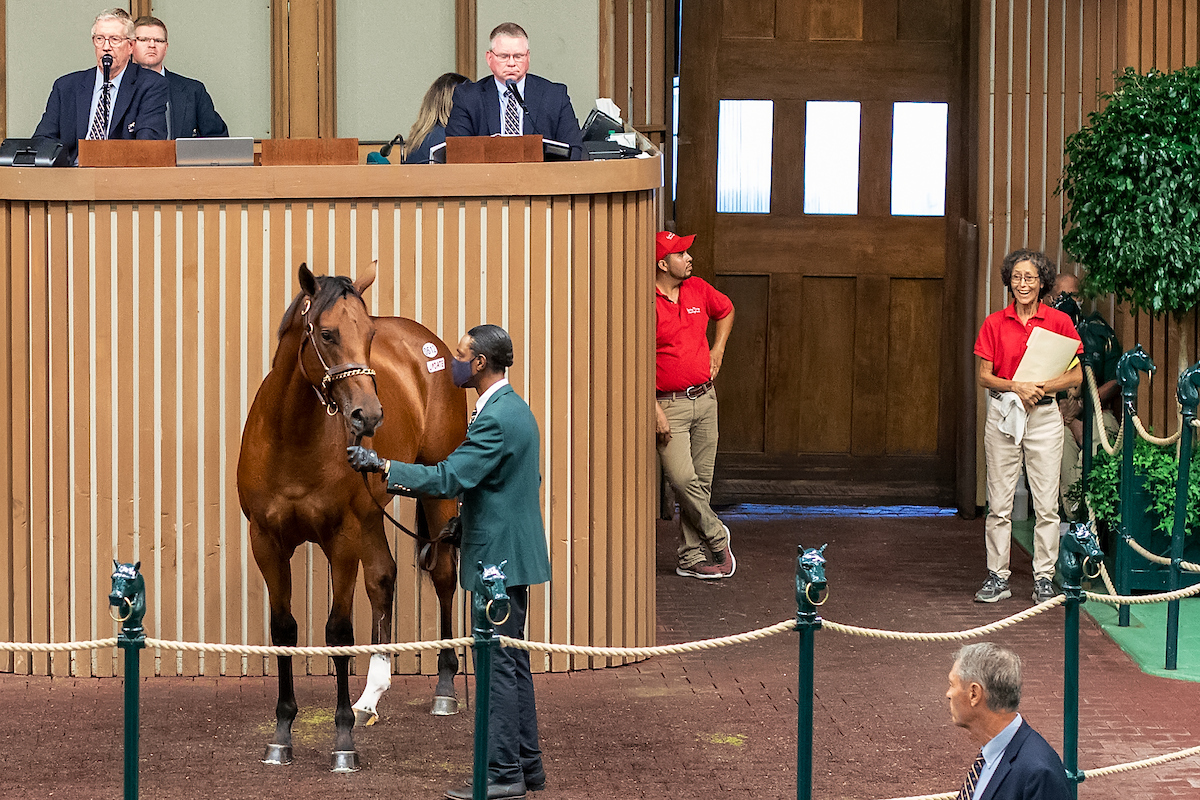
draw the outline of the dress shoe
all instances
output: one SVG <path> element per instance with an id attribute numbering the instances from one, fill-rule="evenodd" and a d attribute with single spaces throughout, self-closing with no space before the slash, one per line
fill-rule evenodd
<path id="1" fill-rule="evenodd" d="M 545 771 L 540 771 L 535 774 L 530 772 L 524 776 L 524 781 L 527 791 L 541 791 L 545 789 L 546 781 Z M 473 778 L 467 778 L 464 784 L 468 787 L 473 786 Z"/>
<path id="2" fill-rule="evenodd" d="M 526 784 L 522 781 L 507 784 L 495 783 L 489 781 L 486 794 L 487 800 L 519 800 L 526 796 Z M 473 800 L 473 787 L 468 785 L 461 788 L 453 788 L 445 792 L 445 797 L 455 800 Z"/>

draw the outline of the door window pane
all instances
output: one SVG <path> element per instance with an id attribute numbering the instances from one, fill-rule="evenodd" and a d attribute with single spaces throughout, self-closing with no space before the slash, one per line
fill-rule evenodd
<path id="1" fill-rule="evenodd" d="M 717 212 L 722 213 L 769 213 L 771 201 L 771 165 L 773 134 L 773 100 L 721 100 L 719 104 L 717 176 Z"/>
<path id="2" fill-rule="evenodd" d="M 892 215 L 926 216 L 944 216 L 945 210 L 948 105 L 944 103 L 907 103 L 894 103 L 893 116 L 891 211 Z"/>
<path id="3" fill-rule="evenodd" d="M 859 102 L 839 101 L 809 101 L 806 105 L 805 148 L 804 213 L 809 214 L 858 214 L 860 123 L 861 108 Z"/>

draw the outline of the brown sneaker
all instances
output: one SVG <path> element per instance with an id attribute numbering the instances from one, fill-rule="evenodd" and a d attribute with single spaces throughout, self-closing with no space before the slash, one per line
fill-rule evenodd
<path id="1" fill-rule="evenodd" d="M 730 544 L 731 538 L 731 534 L 728 527 L 723 524 L 726 535 L 726 541 L 724 549 L 719 553 L 713 553 L 713 560 L 721 573 L 720 577 L 726 578 L 732 576 L 736 569 L 736 559 L 732 553 Z"/>
<path id="2" fill-rule="evenodd" d="M 691 577 L 703 580 L 712 580 L 719 579 L 726 576 L 723 567 L 705 562 L 702 562 L 688 567 L 677 566 L 676 570 L 676 574 L 683 577 Z"/>

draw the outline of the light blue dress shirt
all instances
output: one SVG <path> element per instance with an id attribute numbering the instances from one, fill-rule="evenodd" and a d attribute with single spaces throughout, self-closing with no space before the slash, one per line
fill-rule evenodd
<path id="1" fill-rule="evenodd" d="M 118 75 L 110 77 L 109 109 L 108 132 L 111 136 L 112 117 L 112 110 L 115 106 L 117 97 L 122 79 L 132 64 L 131 60 Z M 90 131 L 92 122 L 95 118 L 99 104 L 104 81 L 102 68 L 97 67 L 95 82 L 88 120 L 88 130 Z"/>
<path id="2" fill-rule="evenodd" d="M 1022 717 L 1018 713 L 1012 721 L 998 734 L 983 746 L 981 750 L 985 763 L 976 785 L 972 800 L 982 797 L 985 790 L 994 774 L 1007 746 L 1012 740 L 1022 723 Z"/>
<path id="3" fill-rule="evenodd" d="M 500 125 L 499 129 L 503 134 L 504 128 L 504 121 L 506 109 L 506 104 L 510 102 L 514 103 L 518 120 L 518 130 L 523 132 L 524 128 L 524 115 L 523 110 L 508 91 L 506 85 L 502 82 L 494 77 L 499 93 L 499 121 Z M 525 96 L 525 77 L 522 77 L 517 83 L 517 89 L 523 100 Z"/>

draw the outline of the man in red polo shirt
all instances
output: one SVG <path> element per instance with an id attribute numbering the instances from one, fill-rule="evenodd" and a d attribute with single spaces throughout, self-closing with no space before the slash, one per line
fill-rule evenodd
<path id="1" fill-rule="evenodd" d="M 1057 592 L 1053 582 L 1059 546 L 1058 496 L 1063 442 L 1062 419 L 1054 402 L 1056 392 L 1080 386 L 1082 371 L 1077 359 L 1063 374 L 1040 383 L 1013 380 L 1033 329 L 1040 327 L 1077 341 L 1079 337 L 1069 315 L 1042 303 L 1055 281 L 1056 266 L 1044 253 L 1023 249 L 1008 254 L 1001 265 L 1001 278 L 1013 297 L 1012 304 L 986 317 L 973 348 L 979 359 L 978 384 L 990 393 L 984 436 L 988 512 L 984 529 L 989 576 L 974 597 L 977 602 L 993 603 L 1011 597 L 1009 563 L 1014 495 L 1023 461 L 1035 511 L 1032 600 L 1037 604 L 1053 598 Z"/>
<path id="2" fill-rule="evenodd" d="M 716 397 L 713 382 L 719 372 L 735 311 L 729 298 L 700 278 L 692 276 L 692 258 L 687 251 L 695 237 L 663 231 L 656 235 L 656 307 L 657 319 L 656 378 L 656 429 L 658 450 L 666 479 L 671 485 L 680 508 L 680 542 L 677 552 L 677 575 L 709 580 L 733 576 L 737 564 L 729 545 L 729 531 L 709 506 L 718 438 Z M 715 320 L 715 337 L 711 349 L 706 336 L 709 320 Z"/>

